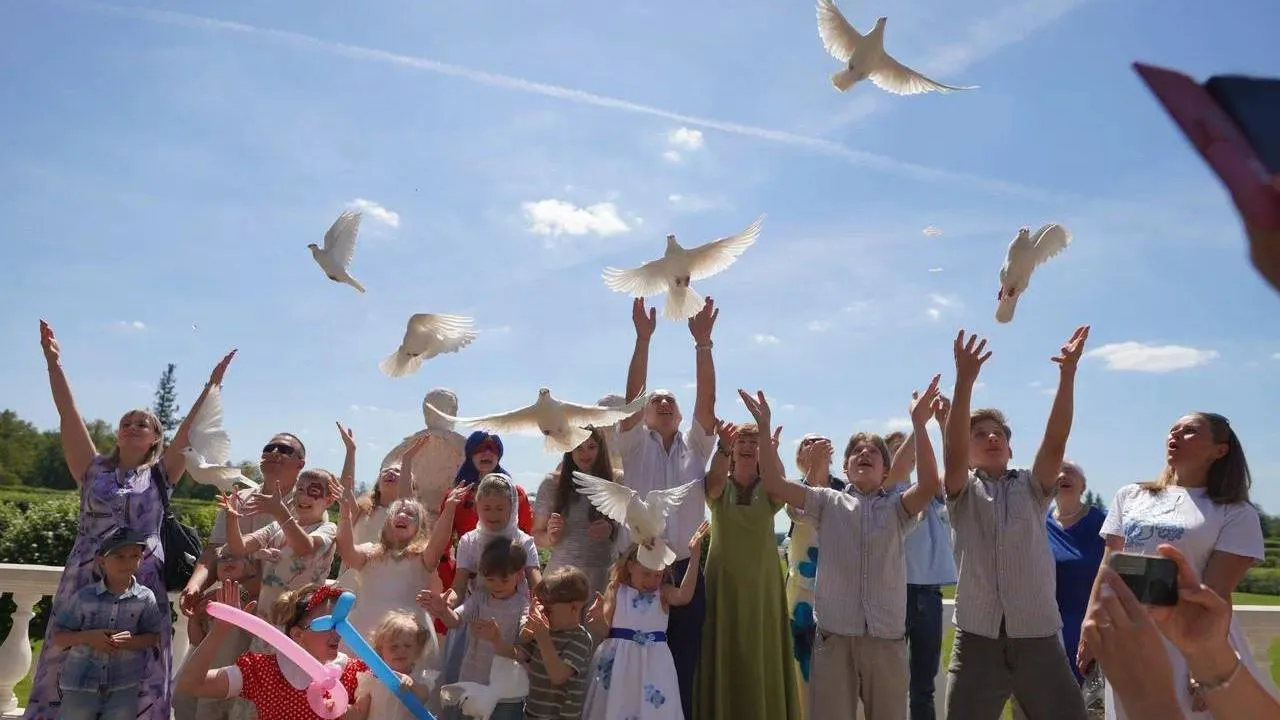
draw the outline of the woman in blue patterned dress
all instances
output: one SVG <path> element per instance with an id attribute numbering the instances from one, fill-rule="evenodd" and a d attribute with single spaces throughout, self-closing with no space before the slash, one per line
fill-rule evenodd
<path id="1" fill-rule="evenodd" d="M 185 471 L 185 460 L 180 451 L 187 444 L 188 424 L 206 397 L 203 391 L 166 450 L 159 421 L 149 409 L 131 410 L 120 419 L 116 447 L 107 455 L 99 454 L 78 410 L 60 363 L 60 348 L 48 323 L 40 322 L 41 343 L 47 362 L 52 393 L 60 418 L 60 431 L 65 460 L 81 497 L 77 536 L 53 599 L 53 613 L 81 589 L 97 581 L 94 558 L 101 540 L 122 526 L 148 535 L 147 549 L 136 578 L 159 598 L 167 598 L 163 577 L 164 559 L 159 534 L 163 513 L 162 493 L 172 493 L 172 485 Z M 139 691 L 138 720 L 170 720 L 172 625 L 164 623 L 160 645 L 152 650 Z M 48 629 L 38 662 L 23 720 L 55 720 L 60 710 L 59 676 L 66 651 L 48 642 Z M 234 355 L 234 350 L 217 365 L 210 377 L 209 385 L 219 384 Z"/>

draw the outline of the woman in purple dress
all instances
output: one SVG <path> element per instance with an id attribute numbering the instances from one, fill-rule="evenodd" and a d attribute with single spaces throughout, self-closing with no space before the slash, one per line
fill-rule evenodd
<path id="1" fill-rule="evenodd" d="M 116 446 L 107 456 L 99 454 L 77 408 L 60 363 L 60 348 L 49 325 L 41 320 L 41 344 L 47 361 L 52 395 L 60 417 L 60 432 L 64 455 L 81 500 L 77 535 L 53 600 L 53 614 L 83 587 L 98 581 L 94 559 L 101 540 L 123 526 L 148 535 L 148 543 L 136 579 L 151 590 L 157 599 L 168 598 L 163 579 L 164 558 L 159 533 L 164 511 L 160 493 L 172 494 L 172 484 L 185 472 L 185 460 L 180 451 L 187 444 L 188 424 L 202 403 L 210 385 L 220 384 L 235 351 L 227 355 L 215 368 L 204 391 L 195 403 L 166 451 L 159 421 L 149 409 L 131 410 L 120 419 Z M 139 689 L 138 720 L 170 720 L 171 625 L 165 622 L 159 646 L 151 650 Z M 59 676 L 67 650 L 56 648 L 49 640 L 50 623 L 37 665 L 23 720 L 56 720 L 60 709 Z"/>

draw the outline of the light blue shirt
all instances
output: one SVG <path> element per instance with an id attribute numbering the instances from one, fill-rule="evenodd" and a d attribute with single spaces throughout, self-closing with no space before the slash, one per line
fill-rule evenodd
<path id="1" fill-rule="evenodd" d="M 160 634 L 167 617 L 163 616 L 155 597 L 150 589 L 135 580 L 126 591 L 118 595 L 108 590 L 102 580 L 82 588 L 56 614 L 53 622 L 55 631 L 71 631 L 104 630 L 127 631 L 134 635 Z M 102 653 L 84 645 L 76 645 L 69 650 L 59 677 L 59 687 L 63 690 L 112 692 L 141 684 L 147 660 L 157 652 L 154 648 L 139 650 L 119 650 L 112 654 Z"/>
<path id="2" fill-rule="evenodd" d="M 946 516 L 945 501 L 936 497 L 930 501 L 921 514 L 921 519 L 916 528 L 904 540 L 907 570 L 907 584 L 912 585 L 956 585 L 957 575 L 952 544 L 952 531 Z M 894 488 L 894 492 L 904 492 L 911 486 L 911 482 L 902 482 Z"/>

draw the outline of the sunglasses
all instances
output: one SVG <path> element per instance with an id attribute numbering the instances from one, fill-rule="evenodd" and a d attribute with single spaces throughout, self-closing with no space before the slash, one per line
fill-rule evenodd
<path id="1" fill-rule="evenodd" d="M 284 456 L 291 457 L 295 455 L 297 451 L 294 447 L 285 443 L 270 443 L 265 445 L 262 451 L 262 455 L 266 455 L 276 453 Z"/>
<path id="2" fill-rule="evenodd" d="M 809 446 L 818 443 L 822 442 L 829 443 L 830 441 L 829 439 L 821 437 L 815 437 L 811 438 L 807 438 L 801 441 L 800 445 L 803 447 Z"/>

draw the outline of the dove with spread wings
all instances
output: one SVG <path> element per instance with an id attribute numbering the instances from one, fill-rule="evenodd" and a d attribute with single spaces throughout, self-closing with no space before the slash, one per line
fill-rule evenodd
<path id="1" fill-rule="evenodd" d="M 223 494 L 233 492 L 236 482 L 257 489 L 258 484 L 246 478 L 238 467 L 228 465 L 231 455 L 231 445 L 228 433 L 223 427 L 223 412 L 220 386 L 215 384 L 210 386 L 189 427 L 188 436 L 188 445 L 180 451 L 187 461 L 186 471 L 197 483 L 216 486 Z"/>
<path id="2" fill-rule="evenodd" d="M 1033 271 L 1041 264 L 1058 254 L 1070 243 L 1071 234 L 1064 228 L 1054 222 L 1043 226 L 1032 236 L 1028 227 L 1022 227 L 1008 248 L 1005 261 L 999 272 L 1000 287 L 995 318 L 999 323 L 1009 323 L 1013 318 L 1017 302 L 1027 288 Z"/>
<path id="3" fill-rule="evenodd" d="M 363 294 L 366 289 L 349 274 L 349 269 L 356 247 L 356 240 L 362 216 L 361 212 L 348 210 L 343 212 L 325 234 L 323 249 L 314 243 L 308 245 L 314 259 L 329 279 L 339 283 L 350 285 Z"/>
<path id="4" fill-rule="evenodd" d="M 589 499 L 595 508 L 609 519 L 625 526 L 629 532 L 631 539 L 639 545 L 637 560 L 647 568 L 657 571 L 665 568 L 675 561 L 677 555 L 664 538 L 668 516 L 671 510 L 680 504 L 698 480 L 672 488 L 650 491 L 642 498 L 634 489 L 575 470 L 573 476 L 579 492 Z"/>
<path id="5" fill-rule="evenodd" d="M 459 682 L 445 685 L 440 688 L 441 701 L 446 705 L 459 706 L 462 715 L 473 720 L 488 720 L 499 702 L 524 700 L 529 694 L 529 679 L 526 669 L 516 660 L 495 655 L 490 671 L 490 681 L 488 685 L 471 682 Z"/>
<path id="6" fill-rule="evenodd" d="M 884 50 L 884 31 L 887 17 L 878 18 L 874 28 L 864 36 L 848 22 L 832 0 L 817 0 L 817 19 L 819 35 L 824 47 L 835 59 L 847 64 L 846 68 L 832 75 L 831 80 L 837 90 L 844 92 L 863 79 L 870 79 L 873 84 L 888 92 L 898 95 L 912 95 L 934 91 L 944 93 L 960 90 L 976 89 L 976 86 L 955 86 L 939 83 L 900 63 Z"/>
<path id="7" fill-rule="evenodd" d="M 690 281 L 704 279 L 725 270 L 756 240 L 761 230 L 764 216 L 760 216 L 741 233 L 712 241 L 687 250 L 677 242 L 675 235 L 667 235 L 667 244 L 664 256 L 631 269 L 606 268 L 603 273 L 605 284 L 614 291 L 628 293 L 635 297 L 646 297 L 664 293 L 668 295 L 662 316 L 672 320 L 688 320 L 703 308 L 704 298 L 692 289 Z"/>
<path id="8" fill-rule="evenodd" d="M 503 413 L 471 418 L 453 417 L 430 405 L 431 409 L 447 420 L 497 434 L 539 432 L 546 437 L 544 446 L 548 452 L 561 453 L 572 451 L 591 435 L 584 427 L 588 425 L 599 427 L 615 423 L 634 414 L 643 408 L 648 398 L 642 390 L 633 401 L 619 407 L 606 407 L 595 405 L 583 405 L 555 400 L 548 388 L 539 388 L 537 400 L 531 405 Z"/>
<path id="9" fill-rule="evenodd" d="M 455 315 L 418 313 L 409 318 L 402 342 L 398 349 L 383 360 L 378 366 L 384 374 L 392 378 L 400 378 L 417 372 L 424 361 L 441 354 L 454 353 L 469 345 L 476 337 L 472 318 Z"/>

